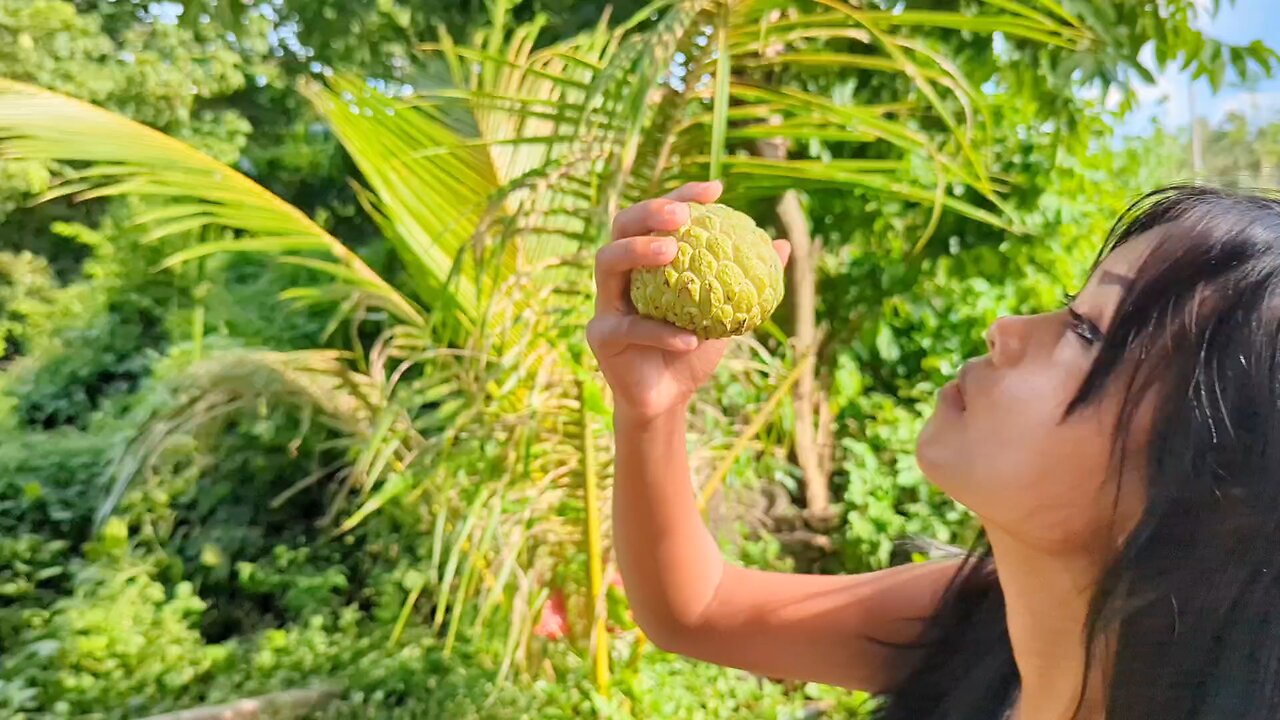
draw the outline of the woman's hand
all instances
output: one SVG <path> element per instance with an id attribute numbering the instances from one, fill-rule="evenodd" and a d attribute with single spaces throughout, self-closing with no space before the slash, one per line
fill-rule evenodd
<path id="1" fill-rule="evenodd" d="M 622 210 L 613 218 L 612 241 L 597 252 L 595 270 L 597 291 L 595 315 L 587 326 L 587 339 L 614 394 L 616 410 L 647 421 L 686 404 L 700 385 L 710 377 L 727 347 L 728 339 L 699 341 L 695 334 L 670 324 L 638 315 L 630 299 L 630 272 L 637 267 L 665 265 L 675 257 L 676 241 L 668 237 L 655 237 L 651 233 L 675 231 L 690 218 L 686 202 L 713 203 L 723 191 L 719 181 L 686 184 L 662 198 L 651 199 Z M 791 248 L 785 240 L 773 242 L 785 266 Z"/>

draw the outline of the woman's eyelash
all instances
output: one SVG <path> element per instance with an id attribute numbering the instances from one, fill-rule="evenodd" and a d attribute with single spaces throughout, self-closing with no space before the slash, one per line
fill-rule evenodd
<path id="1" fill-rule="evenodd" d="M 1088 345 L 1092 345 L 1103 340 L 1104 336 L 1098 326 L 1086 317 L 1075 310 L 1072 306 L 1079 295 L 1076 293 L 1064 293 L 1063 305 L 1069 315 L 1070 320 L 1069 329 Z"/>
<path id="2" fill-rule="evenodd" d="M 1079 337 L 1087 344 L 1092 345 L 1099 342 L 1103 339 L 1103 334 L 1094 323 L 1070 307 L 1066 307 L 1070 317 L 1070 330 Z"/>

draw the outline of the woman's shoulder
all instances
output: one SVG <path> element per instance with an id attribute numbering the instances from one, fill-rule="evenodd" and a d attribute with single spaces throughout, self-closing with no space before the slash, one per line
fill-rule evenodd
<path id="1" fill-rule="evenodd" d="M 1003 595 L 991 558 L 985 554 L 970 557 L 957 574 L 934 615 L 930 619 L 920 642 L 925 652 L 921 661 L 896 690 L 883 696 L 881 705 L 873 717 L 877 720 L 1001 720 L 1016 689 L 1017 673 L 1008 636 Z"/>

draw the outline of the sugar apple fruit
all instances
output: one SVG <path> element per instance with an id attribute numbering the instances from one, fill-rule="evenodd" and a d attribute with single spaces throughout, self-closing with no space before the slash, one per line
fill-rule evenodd
<path id="1" fill-rule="evenodd" d="M 666 321 L 693 332 L 701 339 L 724 338 L 748 333 L 771 315 L 780 303 L 784 287 L 782 265 L 768 234 L 757 226 L 748 215 L 722 204 L 689 203 L 690 220 L 675 232 L 665 234 L 677 239 L 677 254 L 668 265 L 632 270 L 629 295 L 640 315 Z"/>

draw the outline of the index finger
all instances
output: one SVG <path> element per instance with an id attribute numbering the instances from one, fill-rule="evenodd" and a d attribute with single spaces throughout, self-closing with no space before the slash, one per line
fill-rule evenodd
<path id="1" fill-rule="evenodd" d="M 709 203 L 715 201 L 723 191 L 723 185 L 718 181 L 686 183 L 662 197 L 644 201 L 624 209 L 615 215 L 612 228 L 612 239 L 617 240 L 622 238 L 676 230 L 688 220 L 688 210 L 683 204 L 689 202 Z"/>
<path id="2" fill-rule="evenodd" d="M 723 193 L 723 183 L 717 180 L 701 182 L 692 182 L 682 185 L 664 196 L 666 199 L 684 202 L 691 202 L 708 203 L 713 202 Z"/>
<path id="3" fill-rule="evenodd" d="M 595 268 L 597 310 L 619 312 L 626 309 L 629 298 L 630 271 L 639 267 L 663 265 L 671 261 L 676 254 L 676 241 L 670 238 L 660 237 L 636 236 L 608 243 L 597 252 Z"/>

